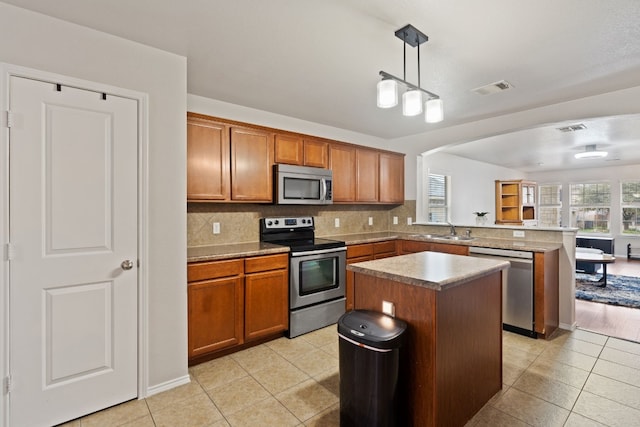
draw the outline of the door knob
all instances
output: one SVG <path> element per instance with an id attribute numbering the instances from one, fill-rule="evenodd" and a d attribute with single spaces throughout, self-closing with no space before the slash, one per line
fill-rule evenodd
<path id="1" fill-rule="evenodd" d="M 121 263 L 121 268 L 124 270 L 129 270 L 133 268 L 133 261 L 129 260 L 126 260 Z"/>

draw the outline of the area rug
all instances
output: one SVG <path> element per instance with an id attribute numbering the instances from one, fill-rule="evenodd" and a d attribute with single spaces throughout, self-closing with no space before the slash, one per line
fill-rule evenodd
<path id="1" fill-rule="evenodd" d="M 608 304 L 636 308 L 640 308 L 640 278 L 607 274 L 607 286 L 603 288 L 596 286 L 602 274 L 592 274 L 576 273 L 576 290 L 575 294 L 576 298 L 583 300 Z"/>

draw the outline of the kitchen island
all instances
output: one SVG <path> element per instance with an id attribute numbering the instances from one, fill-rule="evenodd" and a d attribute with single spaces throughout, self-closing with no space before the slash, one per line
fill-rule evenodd
<path id="1" fill-rule="evenodd" d="M 354 308 L 381 311 L 382 301 L 393 302 L 396 317 L 408 323 L 406 346 L 402 349 L 402 398 L 407 416 L 406 425 L 421 426 L 463 426 L 502 386 L 502 271 L 510 266 L 508 262 L 431 252 L 418 253 L 352 264 L 346 268 L 355 273 L 354 290 Z"/>

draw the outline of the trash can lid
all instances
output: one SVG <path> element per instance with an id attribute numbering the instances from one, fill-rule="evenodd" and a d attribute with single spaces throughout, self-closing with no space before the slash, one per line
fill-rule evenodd
<path id="1" fill-rule="evenodd" d="M 338 321 L 338 333 L 355 341 L 375 348 L 384 349 L 390 349 L 400 347 L 404 338 L 404 333 L 407 327 L 406 322 L 389 316 L 385 314 L 368 310 L 356 310 L 345 313 Z"/>

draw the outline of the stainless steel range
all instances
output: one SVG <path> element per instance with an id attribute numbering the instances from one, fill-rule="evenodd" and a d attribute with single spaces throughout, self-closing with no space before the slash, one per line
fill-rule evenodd
<path id="1" fill-rule="evenodd" d="M 290 247 L 289 300 L 290 313 L 288 337 L 292 338 L 336 322 L 345 311 L 346 267 L 346 242 L 315 238 L 314 217 L 272 217 L 260 219 L 260 240 Z"/>

